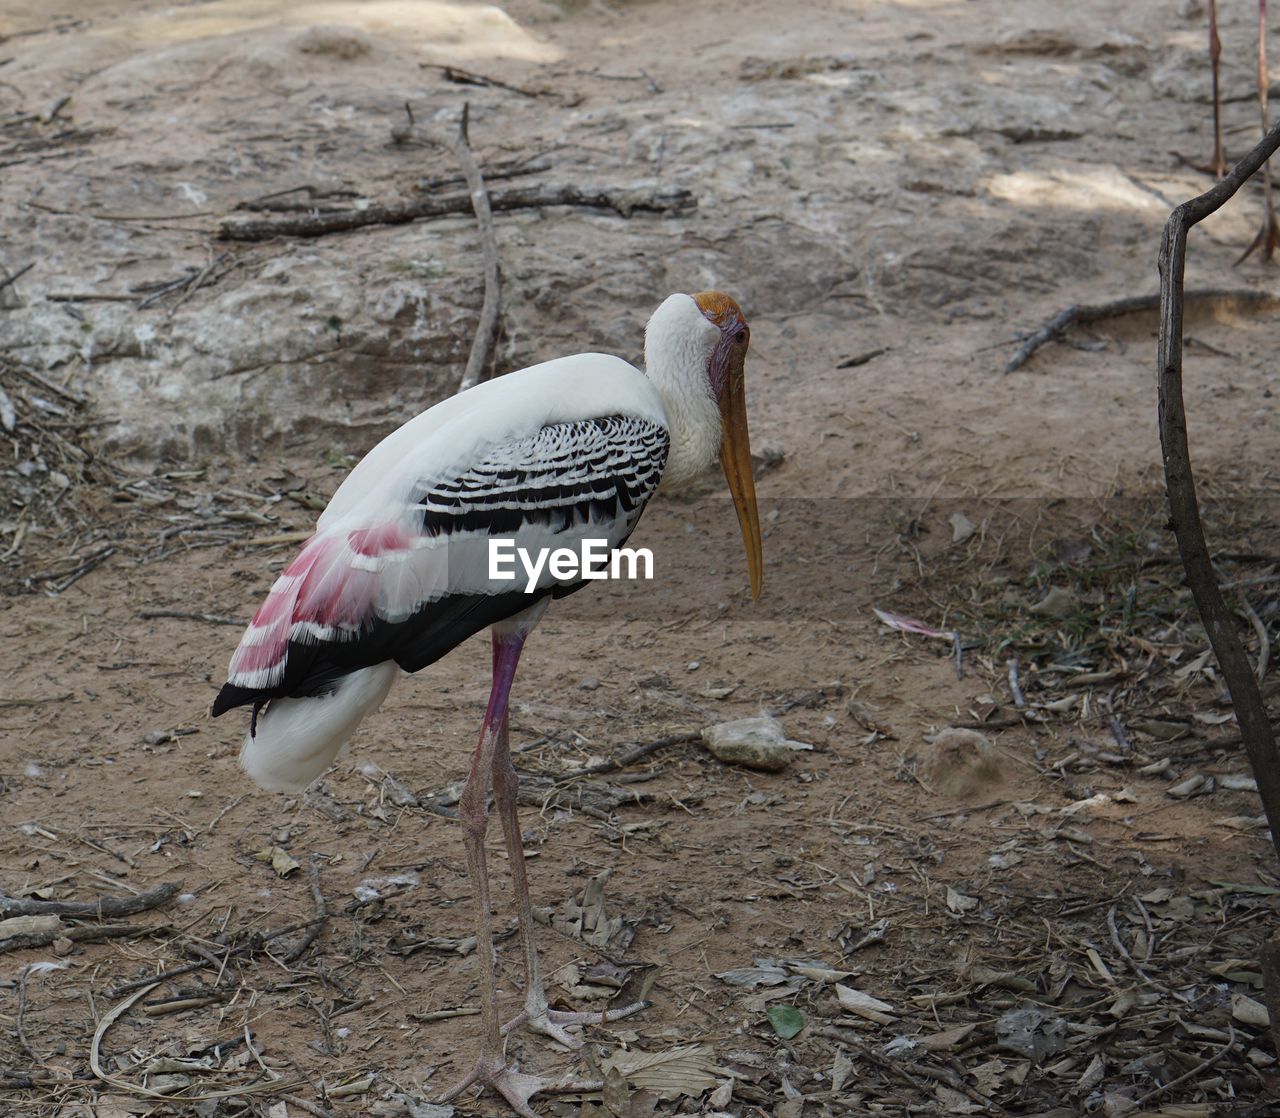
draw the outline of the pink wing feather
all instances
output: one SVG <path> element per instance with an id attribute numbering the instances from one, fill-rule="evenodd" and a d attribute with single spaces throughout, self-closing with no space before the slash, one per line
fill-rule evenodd
<path id="1" fill-rule="evenodd" d="M 374 618 L 381 574 L 391 559 L 413 547 L 413 534 L 399 521 L 356 527 L 335 526 L 311 537 L 281 574 L 253 618 L 231 660 L 228 680 L 239 687 L 270 688 L 282 680 L 290 640 L 311 641 L 331 640 L 354 636 Z"/>

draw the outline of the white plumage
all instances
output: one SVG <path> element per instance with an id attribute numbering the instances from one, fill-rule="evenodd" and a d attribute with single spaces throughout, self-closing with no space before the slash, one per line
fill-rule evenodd
<path id="1" fill-rule="evenodd" d="M 392 660 L 342 676 L 332 693 L 318 697 L 273 699 L 257 721 L 256 734 L 245 734 L 239 760 L 246 773 L 264 789 L 279 792 L 298 792 L 308 786 L 332 764 L 361 721 L 381 705 L 400 671 Z"/>
<path id="2" fill-rule="evenodd" d="M 232 656 L 228 680 L 213 703 L 214 716 L 244 704 L 254 709 L 240 755 L 246 772 L 267 789 L 297 791 L 329 768 L 359 723 L 381 705 L 400 670 L 418 671 L 485 627 L 493 630 L 493 687 L 481 737 L 459 808 L 477 900 L 478 960 L 484 989 L 485 1050 L 475 1069 L 447 1098 L 474 1081 L 492 1085 L 524 1118 L 535 1118 L 527 1099 L 543 1082 L 513 1070 L 504 1057 L 498 1025 L 483 840 L 491 786 L 503 821 L 520 910 L 527 978 L 526 1009 L 518 1021 L 574 1046 L 562 1025 L 601 1017 L 549 1010 L 530 933 L 532 917 L 516 812 L 515 777 L 507 745 L 507 702 L 523 642 L 551 601 L 585 585 L 579 575 L 559 576 L 545 564 L 532 585 L 493 578 L 488 545 L 497 537 L 528 553 L 565 547 L 579 552 L 584 539 L 603 539 L 610 548 L 625 542 L 659 484 L 682 484 L 720 457 L 744 535 L 753 595 L 760 593 L 762 562 L 746 420 L 743 366 L 750 335 L 737 304 L 717 292 L 671 296 L 654 312 L 645 333 L 645 373 L 616 357 L 590 352 L 550 361 L 480 384 L 421 413 L 376 445 L 343 482 L 318 520 L 316 532 L 277 579 Z M 639 1004 L 606 1012 L 608 1020 L 641 1009 Z"/>

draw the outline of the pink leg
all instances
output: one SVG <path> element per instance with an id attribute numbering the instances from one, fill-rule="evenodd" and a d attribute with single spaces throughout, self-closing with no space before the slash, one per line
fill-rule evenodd
<path id="1" fill-rule="evenodd" d="M 1219 79 L 1221 44 L 1217 29 L 1215 0 L 1208 0 L 1208 22 L 1209 52 L 1211 64 L 1214 137 L 1213 153 L 1209 170 L 1219 179 L 1227 173 L 1221 135 Z"/>
<path id="2" fill-rule="evenodd" d="M 534 1076 L 519 1073 L 507 1061 L 499 1028 L 490 900 L 484 842 L 488 821 L 487 801 L 494 756 L 506 721 L 508 696 L 524 641 L 523 635 L 495 639 L 492 690 L 480 738 L 458 810 L 463 826 L 467 865 L 476 897 L 477 955 L 480 973 L 484 1038 L 482 1054 L 471 1071 L 440 1098 L 443 1103 L 474 1084 L 488 1085 L 500 1093 L 516 1113 L 526 1118 L 537 1118 L 527 1102 L 537 1091 L 573 1091 L 598 1089 L 599 1083 L 551 1083 Z"/>
<path id="3" fill-rule="evenodd" d="M 1264 214 L 1259 232 L 1235 263 L 1240 264 L 1257 249 L 1263 263 L 1271 260 L 1280 244 L 1280 229 L 1272 203 L 1270 168 L 1265 166 L 1262 171 L 1264 194 Z M 1258 96 L 1263 134 L 1268 131 L 1268 95 L 1269 77 L 1266 46 L 1267 18 L 1266 0 L 1259 0 L 1257 64 Z"/>
<path id="4" fill-rule="evenodd" d="M 524 1025 L 571 1048 L 581 1047 L 583 1042 L 565 1031 L 564 1025 L 618 1020 L 646 1008 L 649 1003 L 642 1001 L 625 1006 L 596 1013 L 568 1012 L 549 1009 L 533 937 L 534 922 L 518 814 L 518 779 L 509 752 L 507 719 L 505 713 L 498 731 L 493 760 L 494 799 L 502 822 L 517 902 L 526 973 L 526 1009 L 501 1030 L 504 1035 L 512 1029 Z"/>

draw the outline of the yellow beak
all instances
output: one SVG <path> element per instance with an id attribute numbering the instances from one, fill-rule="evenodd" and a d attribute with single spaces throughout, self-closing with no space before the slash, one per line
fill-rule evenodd
<path id="1" fill-rule="evenodd" d="M 752 597 L 757 600 L 762 593 L 763 571 L 762 545 L 752 467 L 745 397 L 744 372 L 744 355 L 741 351 L 731 354 L 725 386 L 721 400 L 722 437 L 720 460 L 735 506 L 747 556 Z"/>

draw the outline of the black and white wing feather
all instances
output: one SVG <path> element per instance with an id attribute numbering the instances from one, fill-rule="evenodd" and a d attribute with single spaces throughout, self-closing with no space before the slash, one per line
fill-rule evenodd
<path id="1" fill-rule="evenodd" d="M 557 579 L 545 564 L 531 588 L 518 565 L 515 580 L 492 578 L 489 541 L 499 537 L 532 555 L 543 549 L 569 548 L 580 553 L 583 540 L 602 540 L 612 549 L 627 539 L 660 481 L 670 445 L 666 424 L 659 416 L 615 414 L 543 424 L 531 434 L 491 443 L 456 468 L 438 461 L 424 477 L 391 479 L 372 514 L 367 504 L 356 514 L 322 517 L 319 529 L 277 581 L 233 656 L 228 682 L 215 703 L 214 712 L 279 697 L 322 693 L 344 674 L 391 659 L 410 672 L 426 666 L 481 629 L 515 615 L 546 596 L 564 596 L 583 585 L 579 578 Z"/>

